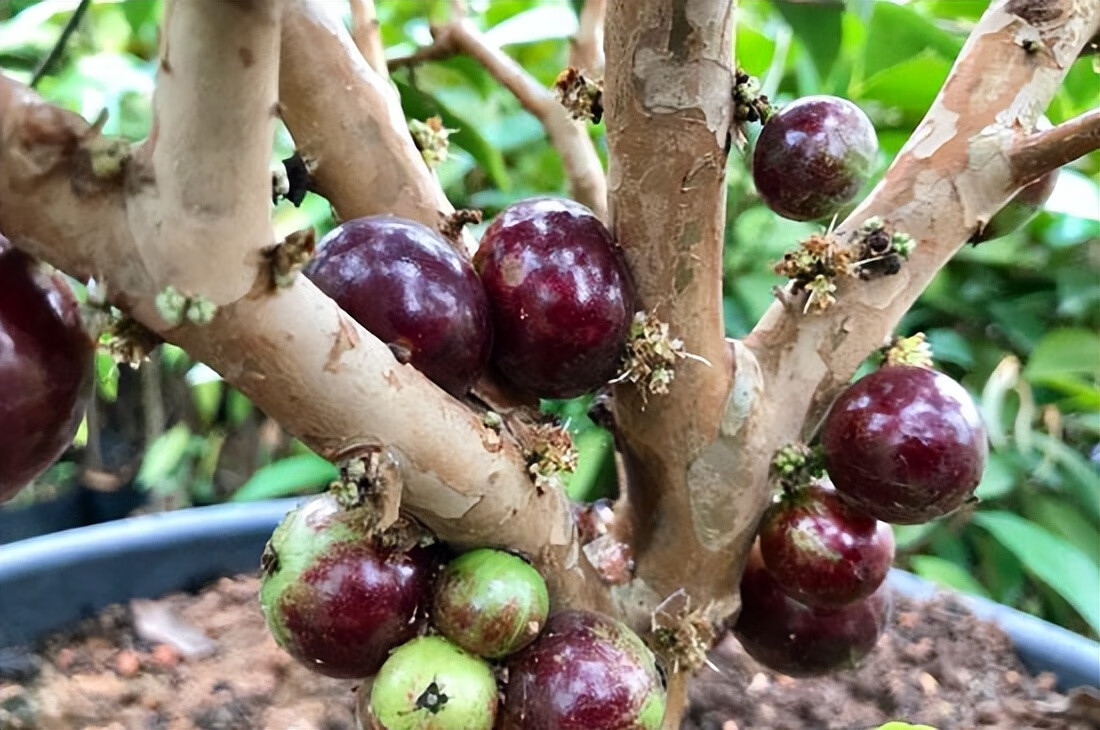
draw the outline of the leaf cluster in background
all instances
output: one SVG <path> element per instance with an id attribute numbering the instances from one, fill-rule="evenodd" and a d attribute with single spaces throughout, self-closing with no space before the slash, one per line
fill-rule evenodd
<path id="1" fill-rule="evenodd" d="M 926 331 L 936 352 L 936 366 L 961 381 L 981 404 L 991 431 L 991 457 L 976 509 L 921 526 L 897 528 L 900 565 L 944 585 L 993 598 L 1094 636 L 1100 631 L 1100 291 L 1100 155 L 1093 154 L 1066 169 L 1046 210 L 1019 233 L 963 251 L 943 269 L 903 321 L 898 334 Z M 764 92 L 779 104 L 820 92 L 848 97 L 861 106 L 877 124 L 882 152 L 871 190 L 938 93 L 972 25 L 989 4 L 983 0 L 951 0 L 795 2 L 755 0 L 738 3 L 736 46 L 739 65 L 761 78 Z M 561 162 L 535 118 L 471 59 L 457 57 L 395 72 L 394 79 L 409 119 L 439 115 L 454 132 L 450 156 L 436 171 L 455 206 L 484 209 L 486 220 L 515 199 L 536 194 L 568 194 Z M 258 417 L 245 398 L 181 353 L 167 350 L 161 365 L 190 390 L 188 414 L 176 413 L 147 451 L 136 479 L 148 489 L 186 494 L 180 503 L 256 499 L 315 491 L 332 478 L 333 467 L 294 442 L 256 457 L 253 472 L 237 476 L 228 492 L 214 483 L 225 442 Z M 57 68 L 39 87 L 44 96 L 92 119 L 107 110 L 106 132 L 139 140 L 149 129 L 160 0 L 97 0 Z M 730 336 L 743 336 L 772 302 L 773 262 L 817 226 L 779 219 L 762 205 L 754 190 L 747 160 L 751 150 L 731 155 L 724 279 L 726 328 Z M 566 62 L 580 2 L 560 0 L 472 0 L 473 22 L 548 87 Z M 25 80 L 49 49 L 77 0 L 0 1 L 0 65 Z M 615 494 L 611 436 L 587 417 L 588 399 L 543 404 L 567 423 L 581 452 L 579 469 L 567 486 L 573 496 L 587 499 Z M 392 58 L 431 42 L 430 23 L 447 20 L 447 0 L 377 0 L 384 41 Z M 1056 124 L 1100 104 L 1097 61 L 1091 58 L 1076 62 L 1046 114 Z M 278 235 L 312 225 L 323 235 L 335 223 L 327 202 L 311 193 L 300 209 L 281 203 L 274 216 Z M 114 399 L 118 370 L 100 360 L 101 399 Z M 280 127 L 272 165 L 293 153 L 293 141 Z M 607 160 L 603 126 L 588 125 L 598 151 Z M 73 472 L 64 462 L 49 473 L 54 481 Z"/>

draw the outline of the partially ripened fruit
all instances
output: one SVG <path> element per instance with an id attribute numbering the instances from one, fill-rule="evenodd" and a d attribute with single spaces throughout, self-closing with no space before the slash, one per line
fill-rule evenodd
<path id="1" fill-rule="evenodd" d="M 832 215 L 854 198 L 873 171 L 878 151 L 878 141 L 872 122 L 860 108 L 848 100 L 832 96 L 817 95 L 798 99 L 771 116 L 763 127 L 755 145 L 753 157 L 753 178 L 761 198 L 773 211 L 786 218 L 803 221 L 814 220 Z"/>
<path id="2" fill-rule="evenodd" d="M 549 609 L 549 597 L 545 581 L 533 567 L 518 556 L 494 549 L 482 548 L 465 553 L 449 563 L 436 581 L 431 619 L 441 633 L 466 650 L 488 658 L 501 658 L 522 649 L 534 640 L 545 623 Z"/>
<path id="3" fill-rule="evenodd" d="M 979 412 L 966 390 L 947 375 L 924 367 L 899 365 L 880 368 L 848 387 L 835 401 L 822 428 L 821 437 L 827 472 L 840 495 L 868 515 L 897 524 L 918 524 L 952 512 L 971 496 L 982 478 L 988 454 L 987 434 Z"/>
<path id="4" fill-rule="evenodd" d="M 503 210 L 487 228 L 473 262 L 485 286 L 491 305 L 495 338 L 492 361 L 502 375 L 520 388 L 542 398 L 571 398 L 601 386 L 615 374 L 623 352 L 633 312 L 633 289 L 625 264 L 609 231 L 590 209 L 570 200 L 539 196 L 518 202 Z"/>
<path id="5" fill-rule="evenodd" d="M 771 669 L 793 677 L 818 676 L 842 669 L 856 668 L 874 648 L 890 616 L 892 603 L 888 585 L 884 584 L 870 596 L 841 608 L 831 609 L 808 607 L 787 595 L 763 564 L 758 547 L 754 545 L 740 584 L 741 611 L 732 631 L 749 655 Z"/>
<path id="6" fill-rule="evenodd" d="M 360 707 L 360 717 L 369 717 L 373 727 L 382 730 L 492 730 L 498 707 L 498 689 L 493 671 L 485 661 L 467 652 L 441 636 L 427 636 L 414 639 L 395 650 L 380 669 L 371 686 L 369 708 Z"/>
<path id="7" fill-rule="evenodd" d="M 390 216 L 372 216 L 349 220 L 333 229 L 318 244 L 318 252 L 305 269 L 306 276 L 365 328 L 392 348 L 401 360 L 406 361 L 451 394 L 462 395 L 487 367 L 492 341 L 488 303 L 482 284 L 471 266 L 440 234 L 417 222 Z"/>
<path id="8" fill-rule="evenodd" d="M 639 637 L 623 624 L 600 614 L 570 610 L 554 614 L 537 640 L 509 661 L 503 714 L 504 727 L 511 730 L 654 730 L 661 726 L 666 702 L 665 690 L 652 654 Z"/>
<path id="9" fill-rule="evenodd" d="M 73 440 L 92 392 L 94 345 L 82 326 L 78 303 L 68 285 L 59 274 L 48 272 L 28 255 L 14 248 L 6 238 L 0 235 L 0 431 L 0 503 L 10 498 L 59 459 Z"/>
<path id="10" fill-rule="evenodd" d="M 1035 180 L 1017 191 L 1009 201 L 994 215 L 981 231 L 971 239 L 971 243 L 979 243 L 1003 237 L 1020 229 L 1038 214 L 1052 194 L 1057 184 L 1059 170 L 1056 169 Z"/>
<path id="11" fill-rule="evenodd" d="M 260 597 L 268 626 L 277 643 L 296 659 L 316 672 L 338 678 L 365 678 L 377 672 L 391 650 L 414 637 L 425 624 L 438 562 L 435 549 L 417 547 L 404 552 L 384 547 L 376 537 L 368 533 L 363 515 L 341 508 L 330 494 L 321 495 L 290 512 L 275 530 L 264 552 Z"/>
<path id="12" fill-rule="evenodd" d="M 837 608 L 869 596 L 884 582 L 893 561 L 895 549 L 893 532 L 889 525 L 866 515 L 843 501 L 829 484 L 817 482 L 783 495 L 766 510 L 759 529 L 760 551 L 766 567 L 787 594 L 809 606 Z"/>

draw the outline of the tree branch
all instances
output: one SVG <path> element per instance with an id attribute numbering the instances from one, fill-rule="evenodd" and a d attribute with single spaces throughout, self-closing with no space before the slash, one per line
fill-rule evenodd
<path id="1" fill-rule="evenodd" d="M 148 263 L 154 250 L 179 259 L 182 268 L 204 262 L 196 251 L 185 257 L 163 246 L 148 247 L 149 241 L 164 233 L 159 205 L 172 211 L 176 198 L 150 196 L 151 172 L 138 159 L 107 176 L 91 162 L 103 143 L 97 132 L 78 116 L 48 105 L 28 89 L 0 75 L 0 227 L 14 244 L 83 280 L 94 278 L 107 286 L 112 304 L 220 373 L 286 429 L 324 457 L 337 461 L 382 448 L 395 459 L 403 481 L 403 507 L 444 539 L 460 546 L 491 543 L 514 548 L 532 557 L 553 588 L 556 605 L 608 606 L 607 592 L 580 553 L 567 498 L 560 490 L 535 490 L 518 447 L 481 424 L 477 415 L 450 397 L 408 365 L 400 365 L 386 346 L 361 327 L 302 275 L 287 288 L 270 292 L 266 272 L 244 261 L 235 261 L 236 275 L 250 277 L 252 285 L 244 295 L 219 307 L 210 323 L 170 325 L 159 315 L 156 299 L 164 284 Z M 212 140 L 200 160 L 207 177 L 236 176 L 236 156 L 248 150 L 218 149 Z M 229 208 L 201 211 L 190 229 L 205 242 L 227 226 L 226 220 L 250 221 Z M 156 187 L 180 188 L 180 182 L 166 177 L 194 175 L 197 171 L 156 170 Z M 266 218 L 228 243 L 270 237 L 270 222 Z M 239 101 L 208 94 L 193 113 Z M 268 172 L 265 166 L 245 186 L 267 193 Z M 168 90 L 189 88 L 177 83 L 163 91 L 165 108 L 178 103 Z M 223 145 L 238 144 L 233 133 L 218 137 Z M 267 147 L 271 142 L 255 135 L 250 144 Z M 218 79 L 218 89 L 235 89 L 234 83 Z"/>
<path id="2" fill-rule="evenodd" d="M 388 78 L 388 69 L 385 50 L 380 31 L 380 26 L 377 16 L 374 0 L 349 0 L 352 20 L 351 34 L 357 47 L 364 58 L 375 72 L 384 78 Z"/>
<path id="3" fill-rule="evenodd" d="M 972 32 L 933 105 L 873 192 L 833 233 L 838 241 L 846 241 L 869 217 L 878 216 L 891 228 L 907 233 L 919 243 L 898 274 L 869 281 L 847 280 L 837 282 L 836 304 L 820 314 L 802 314 L 802 307 L 775 302 L 745 341 L 756 354 L 765 374 L 769 405 L 761 414 L 767 434 L 763 458 L 788 441 L 811 439 L 837 393 L 847 384 L 862 361 L 888 338 L 899 321 L 942 266 L 1020 187 L 1012 156 L 1017 147 L 1018 129 L 1033 129 L 1040 113 L 1046 108 L 1082 46 L 1100 25 L 1100 4 L 1058 0 L 1042 3 L 1042 13 L 1028 17 L 1037 4 L 1013 0 L 1000 0 L 990 5 Z M 1034 38 L 1043 51 L 1028 50 L 1019 39 Z"/>
<path id="4" fill-rule="evenodd" d="M 399 59 L 391 64 L 391 68 L 422 61 L 444 58 L 461 52 L 477 61 L 516 97 L 524 108 L 541 122 L 553 145 L 561 156 L 570 185 L 573 198 L 592 209 L 600 218 L 606 220 L 607 210 L 607 187 L 602 165 L 583 122 L 574 120 L 549 89 L 543 86 L 504 52 L 491 44 L 468 20 L 458 20 L 434 29 L 434 44 L 405 59 Z"/>
<path id="5" fill-rule="evenodd" d="M 594 78 L 602 78 L 605 66 L 604 47 L 604 17 L 606 12 L 607 0 L 585 0 L 579 16 L 579 25 L 578 30 L 571 42 L 569 65 Z"/>
<path id="6" fill-rule="evenodd" d="M 280 75 L 280 107 L 283 119 L 312 175 L 316 191 L 330 201 L 342 220 L 371 215 L 390 214 L 414 220 L 436 229 L 454 210 L 413 142 L 398 99 L 391 86 L 364 61 L 342 23 L 332 12 L 332 4 L 323 0 L 289 0 L 284 19 Z M 473 249 L 473 240 L 467 235 L 463 242 L 467 251 Z"/>
<path id="7" fill-rule="evenodd" d="M 137 238 L 141 257 L 159 289 L 170 284 L 181 291 L 204 296 L 219 305 L 236 300 L 251 290 L 262 249 L 272 244 L 269 186 L 256 183 L 269 178 L 270 145 L 275 129 L 281 2 L 225 2 L 221 0 L 189 0 L 166 5 L 157 86 L 154 96 L 154 126 L 149 139 L 136 151 L 134 164 L 145 169 L 151 177 L 134 198 L 134 205 L 159 234 Z M 210 104 L 212 98 L 226 103 Z"/>
<path id="8" fill-rule="evenodd" d="M 1045 174 L 1100 148 L 1100 109 L 1094 109 L 1048 130 L 1034 133 L 1016 143 L 1008 152 L 1014 178 L 1021 187 Z"/>
<path id="9" fill-rule="evenodd" d="M 638 566 L 634 592 L 649 594 L 649 607 L 679 589 L 686 590 L 697 608 L 727 613 L 736 587 L 735 554 L 729 533 L 740 508 L 728 499 L 728 481 L 742 478 L 731 461 L 738 457 L 720 437 L 745 438 L 740 417 L 724 416 L 733 380 L 730 354 L 724 338 L 721 301 L 721 279 L 727 186 L 725 170 L 731 125 L 732 50 L 732 7 L 722 0 L 611 0 L 607 8 L 606 65 L 604 100 L 610 164 L 610 219 L 616 238 L 625 250 L 643 305 L 669 324 L 672 336 L 684 339 L 685 349 L 706 361 L 682 360 L 667 395 L 650 396 L 645 404 L 630 384 L 616 387 L 615 409 L 630 479 L 629 503 Z M 738 408 L 754 410 L 757 373 L 751 361 L 739 366 Z"/>

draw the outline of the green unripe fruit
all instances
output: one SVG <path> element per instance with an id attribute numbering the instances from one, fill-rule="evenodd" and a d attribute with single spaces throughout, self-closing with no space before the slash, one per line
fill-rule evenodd
<path id="1" fill-rule="evenodd" d="M 466 652 L 443 637 L 428 636 L 415 639 L 396 649 L 383 665 L 374 680 L 370 695 L 370 709 L 360 717 L 370 716 L 371 728 L 379 730 L 492 730 L 496 717 L 498 702 L 498 690 L 493 672 L 485 661 Z"/>
<path id="2" fill-rule="evenodd" d="M 497 659 L 516 652 L 531 643 L 538 635 L 545 623 L 549 609 L 549 597 L 545 581 L 533 567 L 517 556 L 498 550 L 483 548 L 465 553 L 454 560 L 443 570 L 435 585 L 432 614 L 435 625 L 444 635 L 466 650 L 487 658 Z"/>

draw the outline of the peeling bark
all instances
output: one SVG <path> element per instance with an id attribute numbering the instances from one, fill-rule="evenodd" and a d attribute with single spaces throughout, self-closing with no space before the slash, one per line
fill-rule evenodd
<path id="1" fill-rule="evenodd" d="M 736 507 L 720 497 L 731 474 L 714 472 L 706 466 L 717 456 L 708 452 L 718 437 L 733 378 L 722 322 L 721 279 L 726 193 L 725 169 L 732 118 L 732 7 L 721 0 L 611 0 L 607 8 L 606 67 L 604 102 L 610 162 L 609 177 L 610 220 L 616 237 L 626 253 L 643 305 L 669 324 L 671 334 L 684 340 L 686 350 L 707 361 L 682 360 L 667 395 L 650 397 L 646 404 L 631 386 L 616 387 L 615 409 L 630 480 L 629 502 L 638 575 L 634 589 L 660 599 L 683 587 L 699 605 L 727 601 L 737 587 L 732 570 L 736 552 L 721 530 L 735 519 Z"/>

